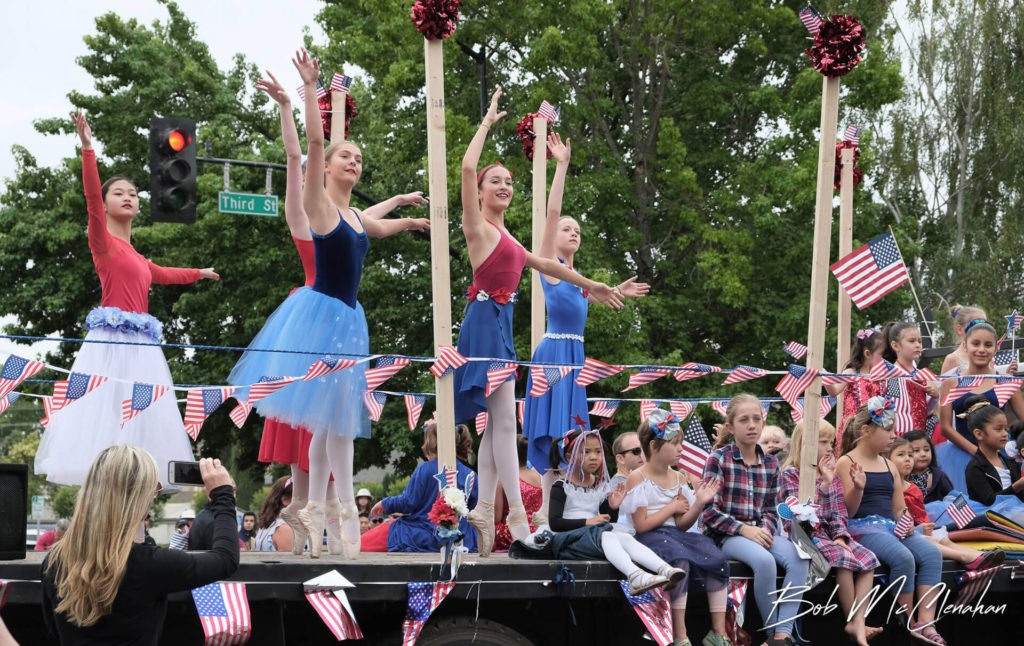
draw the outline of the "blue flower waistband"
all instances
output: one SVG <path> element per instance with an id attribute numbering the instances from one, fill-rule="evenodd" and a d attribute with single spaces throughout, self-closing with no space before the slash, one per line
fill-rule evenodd
<path id="1" fill-rule="evenodd" d="M 117 307 L 97 307 L 87 314 L 84 326 L 88 332 L 98 328 L 105 328 L 109 330 L 120 332 L 133 332 L 140 333 L 159 343 L 162 337 L 163 324 L 157 319 L 148 313 L 127 312 Z"/>

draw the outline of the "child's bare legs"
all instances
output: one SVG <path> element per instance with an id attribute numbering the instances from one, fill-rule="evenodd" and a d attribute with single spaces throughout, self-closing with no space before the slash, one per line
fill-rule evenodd
<path id="1" fill-rule="evenodd" d="M 858 574 L 856 583 L 852 570 L 835 568 L 840 604 L 848 622 L 844 631 L 855 640 L 859 646 L 867 646 L 867 641 L 864 612 L 866 604 L 862 604 L 855 612 L 851 612 L 858 597 L 857 588 L 862 579 L 866 579 L 870 583 L 874 571 Z"/>
<path id="2" fill-rule="evenodd" d="M 943 558 L 957 561 L 963 564 L 969 563 L 983 556 L 983 552 L 955 544 L 947 538 L 940 541 L 928 538 L 938 546 Z"/>

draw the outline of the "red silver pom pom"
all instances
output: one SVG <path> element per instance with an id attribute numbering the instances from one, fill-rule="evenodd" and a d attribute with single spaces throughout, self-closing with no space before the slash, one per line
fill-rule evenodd
<path id="1" fill-rule="evenodd" d="M 324 136 L 327 141 L 331 141 L 332 93 L 328 93 L 318 100 L 319 107 L 323 123 Z M 351 118 L 358 115 L 354 100 L 350 93 L 345 93 L 346 101 L 345 124 L 345 137 L 349 138 Z"/>
<path id="2" fill-rule="evenodd" d="M 534 145 L 535 133 L 533 129 L 533 122 L 534 118 L 539 116 L 538 113 L 527 113 L 516 126 L 517 135 L 521 141 L 523 146 L 523 151 L 526 158 L 532 161 L 534 157 Z M 551 159 L 552 155 L 550 148 L 546 148 L 546 155 L 547 159 Z"/>
<path id="3" fill-rule="evenodd" d="M 452 35 L 456 29 L 460 15 L 458 11 L 460 7 L 460 0 L 418 0 L 412 5 L 411 16 L 414 26 L 428 40 L 444 39 Z"/>
<path id="4" fill-rule="evenodd" d="M 834 175 L 834 190 L 839 190 L 841 185 L 842 161 L 842 150 L 846 148 L 851 148 L 854 150 L 853 157 L 853 186 L 857 187 L 862 180 L 863 176 L 863 170 L 857 165 L 860 155 L 857 145 L 849 141 L 841 141 L 836 143 L 836 155 Z"/>
<path id="5" fill-rule="evenodd" d="M 823 23 L 814 40 L 812 47 L 806 51 L 810 58 L 815 69 L 820 73 L 828 77 L 841 77 L 851 72 L 861 60 L 865 47 L 866 32 L 856 16 L 844 15 L 834 15 Z"/>

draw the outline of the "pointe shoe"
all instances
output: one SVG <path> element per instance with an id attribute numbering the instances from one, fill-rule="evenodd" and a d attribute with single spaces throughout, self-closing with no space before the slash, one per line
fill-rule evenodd
<path id="1" fill-rule="evenodd" d="M 639 568 L 628 577 L 628 588 L 629 594 L 635 596 L 654 588 L 663 586 L 669 581 L 665 576 L 652 574 Z"/>
<path id="2" fill-rule="evenodd" d="M 346 536 L 346 531 L 347 521 L 354 520 L 358 521 L 359 515 L 358 507 L 354 501 L 347 501 L 340 504 L 340 517 L 341 521 L 340 526 L 341 531 L 340 540 L 341 553 L 343 558 L 351 560 L 357 559 L 361 552 L 361 536 L 358 529 L 353 537 Z"/>
<path id="3" fill-rule="evenodd" d="M 304 552 L 308 534 L 305 528 L 299 520 L 297 515 L 298 511 L 305 507 L 308 501 L 304 499 L 293 498 L 291 504 L 281 510 L 280 516 L 292 530 L 293 536 L 293 542 L 292 553 L 295 555 L 300 555 Z"/>
<path id="4" fill-rule="evenodd" d="M 532 520 L 534 527 L 539 528 L 549 526 L 549 522 L 547 516 L 539 510 L 534 512 L 532 516 Z"/>
<path id="5" fill-rule="evenodd" d="M 673 589 L 686 578 L 686 571 L 672 566 L 668 564 L 664 564 L 658 571 L 658 575 L 665 577 L 668 580 L 664 587 L 667 592 Z"/>
<path id="6" fill-rule="evenodd" d="M 310 546 L 310 554 L 311 558 L 319 558 L 321 554 L 323 542 L 323 537 L 325 525 L 325 501 L 309 501 L 305 507 L 298 512 L 297 516 L 308 534 Z"/>
<path id="7" fill-rule="evenodd" d="M 325 517 L 325 526 L 327 534 L 327 546 L 329 555 L 340 555 L 343 553 L 342 546 L 342 529 L 341 522 L 342 504 L 338 498 L 332 498 L 326 502 Z"/>
<path id="8" fill-rule="evenodd" d="M 476 529 L 477 533 L 478 552 L 480 557 L 488 557 L 492 551 L 495 537 L 494 516 L 494 506 L 493 502 L 478 501 L 477 505 L 466 517 L 468 522 Z"/>
<path id="9" fill-rule="evenodd" d="M 524 538 L 531 533 L 528 520 L 527 514 L 524 506 L 521 504 L 514 507 L 510 507 L 506 522 L 513 539 Z"/>

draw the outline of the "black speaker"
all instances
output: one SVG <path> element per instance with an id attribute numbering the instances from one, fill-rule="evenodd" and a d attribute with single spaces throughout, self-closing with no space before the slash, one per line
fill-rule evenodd
<path id="1" fill-rule="evenodd" d="M 26 543 L 28 500 L 28 467 L 24 464 L 0 464 L 0 560 L 24 559 L 26 555 Z"/>

